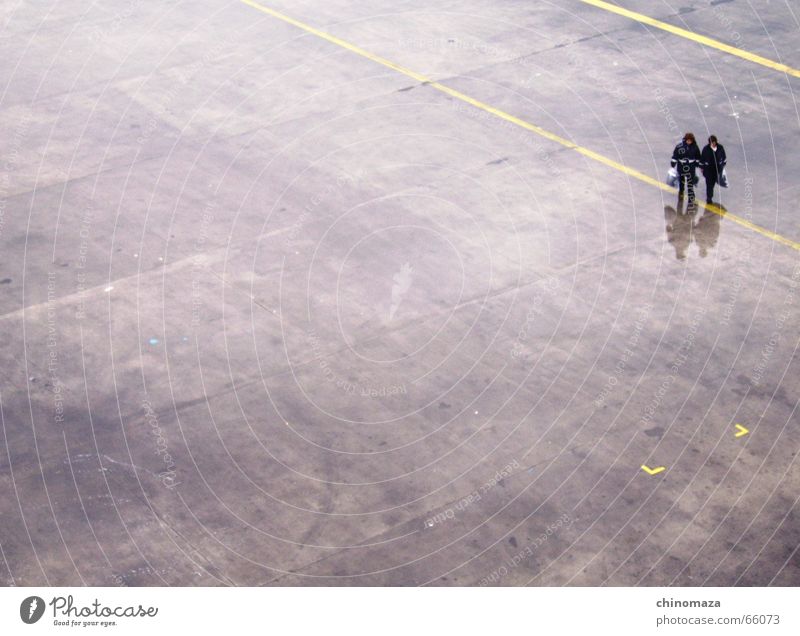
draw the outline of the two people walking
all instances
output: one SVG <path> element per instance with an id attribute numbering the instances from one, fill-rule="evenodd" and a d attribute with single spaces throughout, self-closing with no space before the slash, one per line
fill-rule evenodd
<path id="1" fill-rule="evenodd" d="M 688 205 L 693 206 L 695 197 L 694 187 L 697 183 L 696 168 L 701 168 L 706 184 L 706 201 L 709 205 L 713 200 L 714 187 L 718 182 L 723 187 L 727 186 L 724 180 L 724 169 L 726 161 L 726 156 L 724 148 L 714 135 L 710 136 L 707 144 L 702 151 L 698 148 L 695 137 L 692 132 L 687 132 L 681 141 L 674 149 L 671 161 L 671 166 L 677 173 L 679 192 L 679 197 L 683 198 L 684 192 L 688 190 Z"/>

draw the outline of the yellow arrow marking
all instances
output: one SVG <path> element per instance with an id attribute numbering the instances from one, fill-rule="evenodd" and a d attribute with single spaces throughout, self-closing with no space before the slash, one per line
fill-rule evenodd
<path id="1" fill-rule="evenodd" d="M 746 428 L 740 424 L 735 424 L 735 426 L 738 430 L 739 431 L 735 433 L 735 437 L 741 437 L 749 433 L 749 429 Z"/>
<path id="2" fill-rule="evenodd" d="M 642 465 L 641 468 L 643 470 L 650 475 L 654 475 L 659 473 L 665 470 L 665 467 L 661 466 L 660 467 L 652 468 L 652 469 L 645 465 Z"/>

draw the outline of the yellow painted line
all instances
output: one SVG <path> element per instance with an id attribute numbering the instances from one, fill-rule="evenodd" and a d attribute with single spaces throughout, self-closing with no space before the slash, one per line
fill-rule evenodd
<path id="1" fill-rule="evenodd" d="M 354 45 L 333 35 L 315 28 L 307 24 L 251 0 L 240 0 L 245 4 L 262 12 L 339 46 L 421 82 L 425 82 L 430 81 L 426 77 Z"/>
<path id="2" fill-rule="evenodd" d="M 251 0 L 239 0 L 245 4 L 264 13 L 393 70 L 461 101 L 572 150 L 649 185 L 659 188 L 665 192 L 675 193 L 675 189 L 645 174 L 589 149 L 578 145 L 564 138 L 497 108 L 473 98 L 461 92 L 432 80 L 423 75 L 370 52 L 326 32 Z M 698 202 L 699 206 L 705 209 L 777 242 L 800 251 L 800 243 L 784 237 L 714 205 L 708 205 Z"/>
<path id="3" fill-rule="evenodd" d="M 661 466 L 661 467 L 652 468 L 652 469 L 645 465 L 641 465 L 641 469 L 650 475 L 654 475 L 664 471 L 665 467 Z"/>
<path id="4" fill-rule="evenodd" d="M 600 0 L 579 0 L 582 2 L 668 32 L 735 56 L 740 58 L 796 77 L 800 77 L 800 70 L 724 43 L 713 39 L 661 21 L 640 13 L 626 9 L 614 4 Z"/>

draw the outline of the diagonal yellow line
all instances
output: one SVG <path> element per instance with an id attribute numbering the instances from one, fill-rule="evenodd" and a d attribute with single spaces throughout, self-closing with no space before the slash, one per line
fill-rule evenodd
<path id="1" fill-rule="evenodd" d="M 264 13 L 393 70 L 461 101 L 572 150 L 647 184 L 674 194 L 675 189 L 645 174 L 589 149 L 578 145 L 562 137 L 490 105 L 473 98 L 461 92 L 432 80 L 423 75 L 370 52 L 333 35 L 251 0 L 239 0 L 245 4 Z M 709 211 L 800 252 L 800 244 L 720 208 L 714 205 L 708 205 L 697 202 L 700 206 Z"/>
<path id="2" fill-rule="evenodd" d="M 661 21 L 640 13 L 626 9 L 603 0 L 579 0 L 582 2 L 617 14 L 639 22 L 668 32 L 752 62 L 800 78 L 800 70 L 724 43 L 713 39 Z"/>

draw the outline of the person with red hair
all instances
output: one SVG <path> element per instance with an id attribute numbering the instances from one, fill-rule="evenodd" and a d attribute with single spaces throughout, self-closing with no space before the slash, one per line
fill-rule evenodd
<path id="1" fill-rule="evenodd" d="M 692 132 L 687 132 L 680 143 L 674 149 L 671 161 L 671 166 L 677 169 L 679 181 L 679 197 L 683 198 L 685 190 L 688 190 L 688 205 L 693 207 L 695 198 L 694 187 L 697 179 L 696 174 L 696 170 L 701 161 L 701 154 L 696 143 L 695 137 Z"/>

